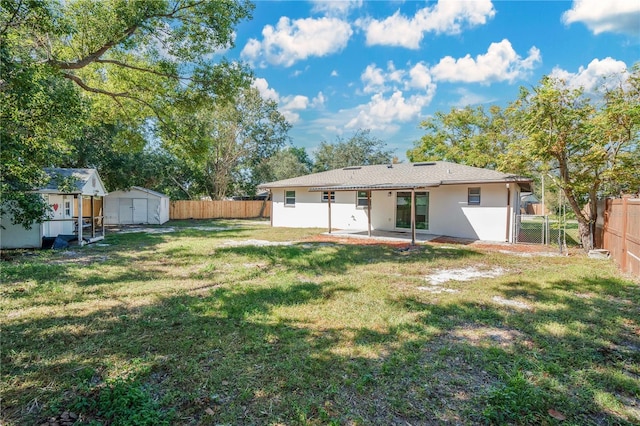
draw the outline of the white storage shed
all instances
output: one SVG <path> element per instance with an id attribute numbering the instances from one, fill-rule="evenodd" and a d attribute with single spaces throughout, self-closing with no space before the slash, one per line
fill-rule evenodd
<path id="1" fill-rule="evenodd" d="M 169 197 L 161 193 L 140 187 L 134 186 L 130 190 L 110 192 L 104 199 L 104 208 L 105 224 L 110 225 L 143 224 L 163 224 L 169 220 Z"/>

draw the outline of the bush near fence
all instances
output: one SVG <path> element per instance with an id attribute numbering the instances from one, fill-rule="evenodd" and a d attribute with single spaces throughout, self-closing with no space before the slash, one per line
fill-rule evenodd
<path id="1" fill-rule="evenodd" d="M 181 200 L 170 202 L 170 219 L 233 219 L 256 218 L 270 218 L 271 201 L 229 201 L 225 200 L 221 201 L 204 201 Z"/>

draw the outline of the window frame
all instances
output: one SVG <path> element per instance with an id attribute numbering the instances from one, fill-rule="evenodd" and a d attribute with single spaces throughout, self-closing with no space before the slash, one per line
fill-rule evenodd
<path id="1" fill-rule="evenodd" d="M 467 201 L 468 205 L 481 205 L 481 187 L 468 187 L 468 199 Z"/>
<path id="2" fill-rule="evenodd" d="M 324 203 L 328 203 L 329 193 L 331 194 L 331 203 L 335 203 L 335 191 L 322 191 L 321 194 L 321 202 Z"/>
<path id="3" fill-rule="evenodd" d="M 294 190 L 284 190 L 284 206 L 287 207 L 295 207 L 296 203 L 296 191 Z M 293 201 L 291 203 L 290 199 L 291 200 Z M 291 194 L 293 195 L 288 195 Z"/>
<path id="4" fill-rule="evenodd" d="M 361 209 L 365 209 L 369 208 L 370 198 L 371 197 L 367 195 L 370 191 L 356 191 L 356 208 Z M 360 197 L 360 193 L 364 193 L 364 197 Z M 361 204 L 361 200 L 365 202 Z"/>

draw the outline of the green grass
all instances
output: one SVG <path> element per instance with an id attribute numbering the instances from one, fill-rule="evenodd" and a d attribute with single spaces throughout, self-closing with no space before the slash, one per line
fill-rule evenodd
<path id="1" fill-rule="evenodd" d="M 581 257 L 522 257 L 484 251 L 461 245 L 428 245 L 403 253 L 392 247 L 304 242 L 260 247 L 236 245 L 242 240 L 297 241 L 316 235 L 320 230 L 276 229 L 261 223 L 234 221 L 170 222 L 176 233 L 109 234 L 103 244 L 61 251 L 5 253 L 1 268 L 2 367 L 0 423 L 7 425 L 36 425 L 67 410 L 79 414 L 78 424 L 131 425 L 162 424 L 287 424 L 559 424 L 558 413 L 567 419 L 562 424 L 634 424 L 640 421 L 640 291 L 638 284 L 619 274 L 611 263 Z M 470 267 L 506 270 L 503 276 L 442 284 L 438 293 L 424 277 L 437 270 Z M 200 230 L 193 225 L 224 227 L 217 231 Z M 500 299 L 521 303 L 522 309 L 500 303 Z"/>

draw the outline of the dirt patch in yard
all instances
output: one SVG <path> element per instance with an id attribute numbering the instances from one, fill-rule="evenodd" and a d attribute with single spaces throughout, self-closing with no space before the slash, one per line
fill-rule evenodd
<path id="1" fill-rule="evenodd" d="M 328 235 L 320 234 L 303 239 L 302 242 L 323 243 L 329 243 L 349 245 L 380 245 L 398 248 L 405 248 L 409 246 L 408 242 L 396 241 L 383 241 L 375 239 L 356 238 L 352 238 L 341 236 L 340 237 Z"/>
<path id="2" fill-rule="evenodd" d="M 468 248 L 501 253 L 528 257 L 531 256 L 556 256 L 560 255 L 557 247 L 533 244 L 517 244 L 481 241 L 464 239 L 444 236 L 435 238 L 427 243 L 420 243 L 412 248 L 408 242 L 398 241 L 386 241 L 378 239 L 354 238 L 342 236 L 336 236 L 320 234 L 306 238 L 301 242 L 326 243 L 366 246 L 371 245 L 381 245 L 401 249 L 414 250 L 418 250 L 422 247 L 432 246 L 438 248 L 456 248 L 449 245 L 463 245 L 468 246 Z M 569 254 L 577 254 L 581 252 L 579 249 L 572 249 Z"/>
<path id="3" fill-rule="evenodd" d="M 443 237 L 438 237 L 430 241 L 430 244 L 437 246 L 444 244 L 460 244 L 483 250 L 505 253 L 505 254 L 538 255 L 548 256 L 559 255 L 559 251 L 557 247 L 543 245 L 541 244 L 518 244 L 482 241 L 442 236 Z"/>

